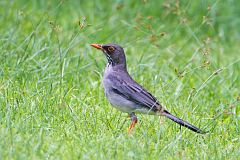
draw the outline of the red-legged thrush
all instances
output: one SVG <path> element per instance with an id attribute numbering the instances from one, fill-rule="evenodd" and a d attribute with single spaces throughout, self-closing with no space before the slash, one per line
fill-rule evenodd
<path id="1" fill-rule="evenodd" d="M 110 103 L 115 107 L 121 111 L 128 113 L 130 117 L 132 122 L 128 131 L 131 132 L 137 122 L 137 118 L 135 114 L 136 113 L 150 114 L 154 115 L 165 116 L 175 122 L 195 132 L 202 134 L 206 132 L 175 116 L 168 112 L 159 102 L 153 95 L 132 79 L 127 70 L 126 60 L 124 51 L 122 47 L 118 45 L 114 44 L 108 44 L 104 45 L 96 44 L 91 44 L 91 46 L 98 49 L 103 51 L 108 61 L 108 63 L 104 72 L 103 83 L 105 94 Z"/>

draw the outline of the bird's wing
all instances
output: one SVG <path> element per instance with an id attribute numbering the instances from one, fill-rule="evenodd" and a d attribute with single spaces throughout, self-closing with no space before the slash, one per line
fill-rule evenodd
<path id="1" fill-rule="evenodd" d="M 158 107 L 161 107 L 157 99 L 150 93 L 141 86 L 131 79 L 128 79 L 128 81 L 121 77 L 115 76 L 114 77 L 110 77 L 108 78 L 113 78 L 115 83 L 112 84 L 113 90 L 115 92 L 118 94 L 120 94 L 129 100 L 130 100 L 150 110 L 155 111 L 159 110 L 160 108 Z"/>

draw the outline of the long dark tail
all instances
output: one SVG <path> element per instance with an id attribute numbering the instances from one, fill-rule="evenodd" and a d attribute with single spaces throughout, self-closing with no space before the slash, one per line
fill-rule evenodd
<path id="1" fill-rule="evenodd" d="M 167 111 L 165 109 L 164 112 L 161 114 L 163 115 L 175 122 L 181 125 L 182 126 L 183 126 L 197 133 L 204 134 L 208 132 L 203 131 L 200 129 L 181 119 L 176 117 Z"/>

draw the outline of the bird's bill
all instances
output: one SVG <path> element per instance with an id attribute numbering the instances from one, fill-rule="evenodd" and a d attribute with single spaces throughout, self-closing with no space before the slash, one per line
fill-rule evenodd
<path id="1" fill-rule="evenodd" d="M 103 50 L 102 45 L 98 44 L 91 44 L 91 46 L 97 49 L 101 49 L 102 51 L 102 48 Z"/>

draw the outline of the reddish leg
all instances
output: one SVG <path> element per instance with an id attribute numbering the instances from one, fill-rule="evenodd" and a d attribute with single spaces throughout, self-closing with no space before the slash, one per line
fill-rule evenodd
<path id="1" fill-rule="evenodd" d="M 131 119 L 131 124 L 129 128 L 128 133 L 130 134 L 135 126 L 138 120 L 137 117 L 133 111 L 130 115 L 129 113 L 129 115 Z"/>

